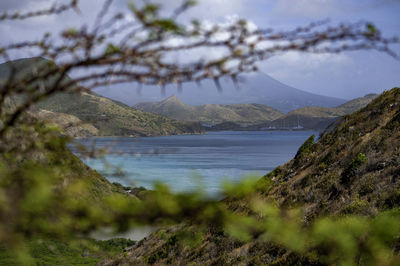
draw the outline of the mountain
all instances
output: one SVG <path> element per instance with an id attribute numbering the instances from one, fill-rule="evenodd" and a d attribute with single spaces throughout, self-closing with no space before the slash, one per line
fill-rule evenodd
<path id="1" fill-rule="evenodd" d="M 28 75 L 31 75 L 37 72 L 37 70 L 43 67 L 50 67 L 48 68 L 56 67 L 54 63 L 51 61 L 41 57 L 34 57 L 32 58 L 25 58 L 8 61 L 4 63 L 0 64 L 0 79 L 7 79 L 10 75 L 13 68 L 16 70 L 16 78 L 24 77 Z"/>
<path id="2" fill-rule="evenodd" d="M 284 84 L 263 73 L 257 73 L 242 76 L 243 81 L 240 82 L 238 89 L 232 81 L 225 79 L 221 79 L 222 93 L 218 92 L 213 81 L 206 80 L 199 86 L 195 83 L 191 83 L 183 84 L 183 92 L 179 94 L 179 98 L 187 104 L 192 105 L 215 104 L 234 104 L 253 103 L 267 105 L 285 113 L 302 107 L 311 106 L 334 107 L 344 103 L 346 100 L 331 97 L 323 96 L 299 90 Z M 148 102 L 161 101 L 175 94 L 177 89 L 171 85 L 166 87 L 166 95 L 162 96 L 159 87 L 153 86 L 144 86 L 139 94 L 132 85 L 120 85 L 114 88 L 102 88 L 95 91 L 100 94 L 113 99 L 118 100 L 132 106 L 137 103 L 142 102 Z"/>
<path id="3" fill-rule="evenodd" d="M 228 105 L 210 104 L 195 106 L 186 105 L 174 95 L 160 102 L 138 103 L 133 107 L 144 111 L 158 114 L 179 120 L 186 121 L 192 121 L 212 124 L 225 122 L 227 121 L 250 124 L 273 120 L 283 115 L 281 112 L 273 108 L 259 104 L 236 104 Z"/>
<path id="4" fill-rule="evenodd" d="M 37 117 L 42 117 L 57 123 L 63 127 L 76 123 L 80 124 L 80 128 L 74 127 L 69 127 L 69 134 L 75 136 L 155 136 L 177 134 L 189 134 L 202 132 L 201 125 L 197 123 L 181 122 L 158 115 L 147 113 L 130 107 L 124 104 L 109 99 L 87 90 L 83 90 L 77 94 L 59 93 L 48 98 L 35 105 L 36 109 L 34 111 Z M 32 75 L 36 73 L 38 67 L 56 67 L 52 62 L 43 58 L 25 58 L 0 64 L 0 80 L 5 80 L 8 76 L 12 65 L 18 70 L 17 76 Z"/>
<path id="5" fill-rule="evenodd" d="M 99 130 L 98 136 L 158 136 L 163 135 L 201 133 L 202 129 L 200 124 L 187 122 L 182 122 L 154 114 L 148 113 L 135 109 L 123 104 L 101 96 L 92 92 L 86 91 L 75 95 L 62 93 L 53 96 L 35 105 L 39 108 L 59 113 L 64 113 L 75 116 L 86 123 L 90 123 Z"/>
<path id="6" fill-rule="evenodd" d="M 388 205 L 399 205 L 400 201 L 392 202 L 388 199 L 396 195 L 396 187 L 400 186 L 399 172 L 400 159 L 400 88 L 395 88 L 381 95 L 364 108 L 350 115 L 343 116 L 337 126 L 328 132 L 323 134 L 318 142 L 310 146 L 304 154 L 299 153 L 292 161 L 270 173 L 265 178 L 270 178 L 278 184 L 288 181 L 288 190 L 283 199 L 282 188 L 278 185 L 274 195 L 280 197 L 282 204 L 297 201 L 304 203 L 308 208 L 306 215 L 308 217 L 323 213 L 337 214 L 344 213 L 355 213 L 365 215 L 372 215 L 378 210 L 383 210 Z M 358 208 L 350 208 L 355 206 L 357 194 L 358 200 L 365 201 L 365 205 Z M 327 206 L 321 206 L 314 202 L 326 200 Z M 305 195 L 312 189 L 314 196 L 310 198 Z"/>
<path id="7" fill-rule="evenodd" d="M 367 105 L 373 100 L 379 96 L 378 94 L 368 94 L 363 97 L 357 98 L 349 101 L 335 108 L 337 110 L 340 112 L 340 111 L 344 114 L 349 114 L 359 110 Z"/>
<path id="8" fill-rule="evenodd" d="M 368 94 L 366 96 L 354 99 L 345 103 L 334 108 L 314 107 L 306 107 L 297 109 L 277 119 L 265 126 L 281 128 L 293 128 L 300 127 L 304 129 L 322 130 L 338 119 L 340 117 L 345 115 L 350 114 L 364 107 L 379 95 L 373 94 Z"/>
<path id="9" fill-rule="evenodd" d="M 76 137 L 82 138 L 95 136 L 99 136 L 99 130 L 90 123 L 86 123 L 81 120 L 75 116 L 62 113 L 51 112 L 51 111 L 39 109 L 40 110 L 31 111 L 32 115 L 40 120 L 45 121 L 49 123 L 57 126 L 61 129 L 63 133 L 71 137 L 78 138 Z"/>
<path id="10" fill-rule="evenodd" d="M 317 241 L 326 240 L 326 246 L 315 247 L 308 253 L 290 252 L 283 247 L 269 242 L 270 234 L 257 239 L 257 231 L 254 232 L 255 238 L 249 241 L 239 241 L 233 239 L 220 229 L 209 230 L 197 238 L 197 245 L 188 246 L 177 240 L 178 236 L 193 234 L 202 231 L 194 225 L 180 226 L 159 231 L 146 238 L 133 246 L 119 258 L 118 265 L 142 265 L 149 263 L 159 265 L 163 264 L 186 265 L 190 264 L 207 265 L 327 265 L 327 255 L 335 252 L 336 242 L 345 243 L 346 251 L 353 255 L 347 265 L 374 265 L 369 256 L 371 251 L 364 246 L 374 239 L 365 229 L 367 219 L 378 215 L 386 210 L 394 210 L 400 206 L 400 88 L 395 88 L 384 93 L 362 109 L 350 115 L 345 116 L 328 132 L 322 135 L 317 143 L 312 136 L 300 147 L 294 159 L 270 172 L 259 181 L 260 187 L 256 193 L 264 200 L 269 200 L 282 209 L 282 220 L 293 215 L 291 209 L 302 208 L 302 219 L 307 225 L 319 217 L 329 216 L 335 218 L 345 217 L 349 214 L 364 218 L 360 220 L 346 220 L 336 228 L 347 228 L 346 233 L 337 232 L 331 223 L 323 219 L 317 228 L 317 234 L 326 231 Z M 250 199 L 250 203 L 256 204 L 251 196 L 236 198 L 227 198 L 220 204 L 226 204 L 229 209 L 241 214 L 244 218 L 253 215 L 258 219 L 263 215 L 252 212 L 246 199 Z M 376 223 L 377 229 L 371 233 L 378 237 L 386 238 L 384 230 L 391 230 L 388 218 Z M 397 241 L 391 242 L 393 247 L 392 252 L 399 253 L 399 242 L 397 234 Z M 271 232 L 280 227 L 277 223 L 272 223 Z M 340 265 L 341 258 L 336 256 L 333 264 Z M 116 261 L 107 261 L 102 265 L 115 265 Z M 272 184 L 264 190 L 262 184 Z M 299 240 L 297 235 L 290 238 L 294 241 Z M 354 250 L 362 250 L 361 257 Z M 361 235 L 353 241 L 352 235 Z M 380 252 L 381 245 L 376 247 L 375 251 Z M 282 238 L 289 237 L 286 233 Z M 355 231 L 349 228 L 358 228 Z M 379 265 L 379 260 L 374 262 Z"/>
<path id="11" fill-rule="evenodd" d="M 197 106 L 191 106 L 183 103 L 178 97 L 174 95 L 160 102 L 149 102 L 136 104 L 134 108 L 176 119 L 186 121 L 195 121 L 210 124 L 216 124 L 215 126 L 209 127 L 206 130 L 264 130 L 270 128 L 289 129 L 323 130 L 341 116 L 352 113 L 364 107 L 375 98 L 379 95 L 376 94 L 368 94 L 366 96 L 354 99 L 335 107 L 330 108 L 324 107 L 303 107 L 292 111 L 285 115 L 271 107 L 259 104 L 235 104 L 229 105 L 209 104 Z"/>

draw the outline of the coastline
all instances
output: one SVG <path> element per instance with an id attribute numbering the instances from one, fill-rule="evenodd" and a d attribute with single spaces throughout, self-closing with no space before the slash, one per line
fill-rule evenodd
<path id="1" fill-rule="evenodd" d="M 186 135 L 202 135 L 206 133 L 208 131 L 203 131 L 205 132 L 187 133 L 168 134 L 160 135 L 148 135 L 144 136 L 126 135 L 103 135 L 84 137 L 73 137 L 73 139 L 87 139 L 106 138 L 142 138 L 161 137 L 175 136 Z"/>

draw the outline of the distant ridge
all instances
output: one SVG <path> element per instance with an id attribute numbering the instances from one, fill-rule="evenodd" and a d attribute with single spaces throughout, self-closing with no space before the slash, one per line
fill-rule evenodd
<path id="1" fill-rule="evenodd" d="M 315 107 L 305 107 L 292 111 L 285 115 L 272 122 L 269 126 L 276 127 L 285 127 L 300 128 L 320 130 L 324 129 L 340 117 L 346 115 L 350 114 L 366 106 L 374 99 L 379 96 L 376 94 L 368 94 L 363 97 L 357 98 L 349 101 L 343 104 L 333 108 Z"/>
<path id="2" fill-rule="evenodd" d="M 173 119 L 158 115 L 149 113 L 132 108 L 126 105 L 101 96 L 91 92 L 83 92 L 78 95 L 73 95 L 62 93 L 53 96 L 37 104 L 39 108 L 55 112 L 70 114 L 75 116 L 85 122 L 92 123 L 99 131 L 98 135 L 103 136 L 151 136 L 170 135 L 192 133 L 201 133 L 202 131 L 200 124 L 177 121 Z"/>
<path id="3" fill-rule="evenodd" d="M 366 96 L 354 99 L 335 107 L 330 108 L 324 107 L 303 107 L 284 114 L 273 108 L 259 104 L 237 104 L 227 105 L 209 104 L 197 106 L 191 106 L 183 103 L 178 97 L 174 95 L 160 102 L 139 103 L 133 107 L 148 112 L 158 114 L 180 120 L 207 123 L 210 130 L 254 130 L 277 129 L 305 129 L 322 130 L 340 117 L 354 112 L 364 107 L 379 95 L 375 94 L 368 94 Z"/>
<path id="4" fill-rule="evenodd" d="M 221 79 L 220 83 L 223 89 L 222 94 L 218 92 L 213 81 L 207 80 L 203 81 L 199 87 L 196 83 L 187 83 L 183 84 L 183 92 L 178 96 L 185 104 L 192 105 L 217 104 L 234 104 L 253 103 L 266 105 L 276 109 L 284 113 L 303 107 L 310 106 L 335 107 L 346 102 L 347 100 L 319 95 L 300 90 L 284 84 L 263 73 L 257 73 L 250 75 L 242 75 L 244 81 L 240 83 L 238 89 L 230 79 Z M 138 95 L 135 88 L 130 84 L 107 89 L 106 88 L 95 90 L 100 94 L 123 102 L 131 106 L 141 102 L 150 102 L 161 101 L 175 94 L 177 89 L 171 85 L 166 87 L 166 96 L 162 97 L 159 86 L 144 86 L 141 92 L 141 96 Z"/>
<path id="5" fill-rule="evenodd" d="M 249 124 L 259 123 L 265 121 L 271 121 L 283 115 L 281 112 L 271 107 L 259 104 L 234 104 L 230 105 L 208 104 L 196 106 L 185 105 L 177 96 L 174 95 L 160 102 L 154 102 L 140 103 L 135 105 L 134 108 L 153 113 L 158 114 L 179 120 L 214 124 L 228 121 Z"/>
<path id="6" fill-rule="evenodd" d="M 152 136 L 184 134 L 200 133 L 204 131 L 199 123 L 182 122 L 155 114 L 148 113 L 135 109 L 124 104 L 99 95 L 89 90 L 83 90 L 76 94 L 62 93 L 58 93 L 49 97 L 35 105 L 34 115 L 39 118 L 52 122 L 64 128 L 66 126 L 70 124 L 79 124 L 75 127 L 69 127 L 69 134 L 76 137 L 99 136 Z M 6 79 L 9 74 L 11 63 L 18 71 L 17 75 L 30 75 L 35 73 L 34 69 L 39 66 L 44 67 L 47 65 L 53 67 L 58 67 L 48 60 L 43 58 L 25 58 L 0 64 L 0 81 Z"/>

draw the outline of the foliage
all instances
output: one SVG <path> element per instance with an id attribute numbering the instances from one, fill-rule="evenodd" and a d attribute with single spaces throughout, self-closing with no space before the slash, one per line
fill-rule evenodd
<path id="1" fill-rule="evenodd" d="M 222 202 L 207 198 L 199 192 L 188 194 L 172 194 L 168 187 L 158 184 L 153 192 L 140 193 L 140 199 L 111 184 L 96 172 L 86 166 L 66 148 L 67 138 L 56 128 L 38 121 L 27 112 L 34 105 L 59 93 L 77 93 L 100 86 L 124 82 L 157 85 L 163 90 L 168 83 L 179 84 L 213 78 L 218 89 L 220 77 L 229 76 L 236 83 L 238 74 L 256 70 L 255 62 L 285 51 L 334 52 L 358 49 L 376 49 L 393 55 L 390 45 L 399 41 L 394 38 L 385 38 L 372 25 L 363 23 L 325 27 L 317 23 L 291 31 L 278 32 L 266 29 L 250 30 L 245 21 L 240 20 L 228 26 L 215 25 L 210 29 L 197 22 L 185 26 L 178 22 L 177 17 L 193 5 L 193 1 L 185 1 L 169 17 L 160 12 L 162 7 L 146 1 L 141 5 L 131 5 L 132 16 L 127 23 L 122 14 L 116 14 L 104 22 L 112 1 L 107 0 L 92 27 L 83 26 L 76 29 L 67 29 L 60 34 L 62 41 L 46 33 L 41 40 L 10 44 L 0 48 L 0 57 L 6 61 L 14 51 L 36 55 L 34 61 L 41 57 L 50 59 L 31 71 L 10 61 L 8 70 L 0 78 L 0 242 L 6 246 L 5 259 L 21 264 L 44 263 L 93 263 L 96 259 L 82 258 L 73 243 L 98 229 L 109 228 L 121 233 L 137 225 L 169 225 L 183 223 L 200 230 L 194 235 L 183 226 L 181 231 L 161 242 L 158 238 L 154 247 L 164 246 L 154 252 L 146 252 L 146 259 L 139 262 L 174 261 L 173 254 L 179 250 L 178 244 L 187 252 L 211 239 L 228 249 L 246 242 L 252 245 L 255 240 L 269 244 L 270 249 L 281 250 L 275 254 L 291 253 L 294 259 L 336 264 L 398 264 L 398 255 L 392 250 L 399 233 L 399 213 L 395 209 L 370 218 L 353 216 L 310 219 L 289 203 L 302 201 L 314 202 L 307 210 L 336 203 L 335 199 L 315 205 L 315 196 L 301 198 L 303 190 L 291 190 L 298 168 L 283 167 L 270 175 L 271 179 L 261 181 L 247 180 L 236 186 L 226 186 L 226 200 Z M 341 136 L 355 145 L 361 134 L 377 130 L 376 122 L 354 127 L 354 119 L 338 126 L 335 131 L 313 146 L 314 136 L 305 142 L 296 157 L 317 157 L 324 153 L 323 148 L 341 150 L 346 144 L 341 141 Z M 192 51 L 201 48 L 213 48 L 226 50 L 219 58 L 179 64 L 166 60 L 169 55 L 183 51 Z M 0 22 L 17 20 L 64 12 L 78 7 L 78 1 L 74 0 L 70 4 L 56 5 L 49 9 L 23 13 L 5 14 L 0 16 Z M 113 251 L 132 242 L 94 242 L 98 250 L 107 249 Z M 361 151 L 369 158 L 372 152 L 363 146 L 353 164 L 354 169 L 365 161 Z M 386 112 L 393 114 L 394 103 L 368 114 L 375 118 Z M 389 127 L 380 144 L 385 148 L 391 139 Z M 185 235 L 197 240 L 186 250 Z M 217 254 L 214 258 L 226 264 L 230 259 Z M 51 245 L 64 256 L 55 259 Z M 382 95 L 380 100 L 389 98 L 398 91 Z M 272 263 L 278 260 L 273 254 L 266 253 Z M 388 172 L 388 178 L 393 175 L 393 168 L 384 168 Z M 300 176 L 316 179 L 313 173 Z M 77 75 L 72 79 L 68 76 L 73 70 Z M 50 244 L 46 249 L 38 239 Z M 336 195 L 339 191 L 333 183 L 328 189 L 336 189 Z M 118 111 L 125 112 L 127 108 L 119 106 Z M 123 119 L 115 119 L 114 123 L 124 123 Z M 335 195 L 334 190 L 323 195 Z M 231 236 L 235 240 L 227 240 L 224 236 Z M 274 179 L 276 173 L 282 178 Z M 177 40 L 182 44 L 172 45 Z M 93 107 L 88 100 L 88 109 Z M 264 250 L 255 248 L 255 253 Z M 229 37 L 220 39 L 225 33 Z"/>
<path id="2" fill-rule="evenodd" d="M 185 228 L 165 238 L 165 246 L 154 253 L 148 251 L 145 261 L 154 263 L 167 260 L 173 263 L 172 254 L 183 248 L 196 249 L 209 240 L 207 231 L 220 232 L 242 243 L 253 243 L 254 239 L 280 246 L 296 254 L 299 260 L 316 260 L 322 262 L 338 264 L 344 263 L 351 264 L 358 260 L 374 263 L 394 263 L 399 259 L 392 251 L 392 247 L 399 234 L 399 213 L 395 211 L 381 214 L 374 218 L 351 216 L 340 218 L 325 218 L 317 219 L 310 224 L 303 224 L 301 212 L 296 209 L 286 209 L 278 206 L 264 198 L 263 193 L 274 190 L 274 182 L 246 180 L 236 186 L 226 185 L 225 193 L 228 200 L 221 202 L 203 198 L 202 194 L 172 194 L 166 186 L 158 185 L 154 191 L 145 194 L 140 201 L 134 197 L 126 195 L 121 186 L 104 183 L 102 190 L 100 185 L 101 177 L 86 167 L 65 148 L 66 140 L 59 137 L 58 132 L 41 124 L 35 128 L 43 137 L 43 143 L 37 142 L 35 147 L 36 159 L 16 161 L 12 151 L 3 159 L 10 167 L 2 169 L 2 203 L 0 211 L 6 219 L 1 222 L 1 240 L 9 244 L 7 253 L 25 263 L 40 258 L 53 261 L 44 249 L 30 241 L 49 235 L 61 243 L 73 243 L 74 239 L 70 236 L 84 235 L 98 228 L 110 226 L 117 232 L 122 232 L 135 225 L 142 224 L 165 225 L 177 223 L 185 220 L 199 231 L 194 235 Z M 77 249 L 60 246 L 59 249 L 65 250 L 65 260 L 72 262 L 83 259 L 77 254 Z M 358 165 L 366 160 L 364 155 L 358 155 L 353 162 Z M 284 169 L 277 169 L 275 173 L 283 173 Z M 383 222 L 392 225 L 381 228 Z M 184 239 L 191 239 L 195 241 L 190 244 Z"/>
<path id="3" fill-rule="evenodd" d="M 336 121 L 341 117 L 352 113 L 366 106 L 374 99 L 379 95 L 373 94 L 368 94 L 363 97 L 357 98 L 349 101 L 343 104 L 333 108 L 319 107 L 305 107 L 301 108 L 291 111 L 287 114 L 275 120 L 268 124 L 269 126 L 273 126 L 278 128 L 286 126 L 287 127 L 295 127 L 301 125 L 304 129 L 323 130 L 335 121 Z"/>
<path id="4" fill-rule="evenodd" d="M 58 92 L 79 92 L 84 87 L 91 89 L 101 86 L 128 82 L 160 86 L 163 92 L 166 84 L 177 84 L 179 88 L 183 82 L 200 82 L 205 79 L 213 79 L 217 88 L 221 90 L 219 79 L 225 76 L 237 83 L 239 73 L 257 71 L 256 62 L 267 59 L 275 54 L 290 51 L 297 51 L 321 53 L 361 49 L 375 49 L 396 56 L 391 49 L 391 45 L 398 42 L 398 38 L 386 38 L 369 23 L 341 24 L 337 26 L 326 25 L 327 23 L 313 23 L 304 27 L 299 27 L 292 31 L 275 31 L 271 29 L 251 29 L 245 21 L 240 19 L 229 25 L 206 25 L 197 21 L 185 25 L 179 22 L 178 17 L 193 5 L 193 1 L 186 0 L 169 15 L 162 11 L 164 6 L 145 1 L 141 3 L 130 3 L 131 14 L 127 16 L 121 13 L 111 14 L 112 0 L 105 0 L 102 8 L 91 27 L 84 25 L 75 29 L 67 29 L 59 35 L 46 34 L 37 41 L 14 43 L 0 47 L 0 58 L 7 61 L 12 53 L 30 54 L 36 58 L 47 58 L 49 62 L 36 66 L 34 73 L 24 75 L 19 70 L 19 65 L 9 62 L 10 70 L 2 76 L 2 92 L 0 96 L 0 112 L 3 124 L 0 128 L 0 136 L 16 124 L 24 111 L 36 103 Z M 72 0 L 70 4 L 56 5 L 52 8 L 20 14 L 16 13 L 12 15 L 6 13 L 0 17 L 0 22 L 13 21 L 51 14 L 58 14 L 70 10 L 78 10 L 78 0 Z M 215 49 L 221 52 L 219 57 L 202 60 L 198 59 L 188 62 L 176 62 L 167 59 L 184 51 L 191 52 L 204 51 L 202 55 L 207 55 L 207 49 Z M 24 95 L 13 110 L 4 110 L 3 106 L 7 99 L 14 98 L 19 95 Z M 72 71 L 76 74 L 73 80 L 68 77 Z"/>
<path id="5" fill-rule="evenodd" d="M 295 156 L 295 160 L 300 159 L 305 156 L 310 152 L 310 149 L 313 144 L 314 144 L 315 140 L 315 136 L 314 134 L 308 138 L 300 147 L 297 152 Z"/>
<path id="6" fill-rule="evenodd" d="M 126 105 L 101 96 L 89 91 L 75 95 L 67 94 L 66 93 L 54 95 L 36 105 L 39 108 L 61 113 L 65 113 L 76 116 L 83 121 L 91 124 L 99 130 L 98 135 L 101 136 L 154 136 L 178 134 L 191 134 L 203 132 L 200 124 L 196 123 L 182 122 L 154 114 L 144 112 L 130 107 Z"/>
<path id="7" fill-rule="evenodd" d="M 285 252 L 276 254 L 270 250 L 271 245 L 278 249 L 283 247 L 286 251 L 290 251 L 296 262 L 301 261 L 316 264 L 341 265 L 396 265 L 400 259 L 399 254 L 393 254 L 392 247 L 397 243 L 400 232 L 400 212 L 396 210 L 382 213 L 373 218 L 367 218 L 359 216 L 347 216 L 339 218 L 318 218 L 312 224 L 304 225 L 301 221 L 301 213 L 295 210 L 287 211 L 262 201 L 260 198 L 254 197 L 247 202 L 254 214 L 245 216 L 236 213 L 232 213 L 225 217 L 222 235 L 216 231 L 210 234 L 208 230 L 199 231 L 201 227 L 192 227 L 188 226 L 163 233 L 163 239 L 154 235 L 139 245 L 133 246 L 131 252 L 123 262 L 128 264 L 153 263 L 184 264 L 189 263 L 212 264 L 223 259 L 226 264 L 235 263 L 235 258 L 245 262 L 258 258 L 261 264 L 274 263 L 288 263 L 288 258 L 284 259 Z M 197 244 L 192 246 L 184 243 L 180 236 L 191 233 L 195 230 L 203 235 Z M 232 244 L 238 253 L 242 253 L 244 257 L 238 258 L 230 252 Z M 255 254 L 249 252 L 253 247 L 257 250 Z M 263 243 L 262 247 L 256 244 Z"/>
<path id="8" fill-rule="evenodd" d="M 349 182 L 351 179 L 356 173 L 357 168 L 358 168 L 367 161 L 367 158 L 365 154 L 361 153 L 359 153 L 352 161 L 348 167 L 346 168 L 341 177 L 341 182 L 345 184 Z"/>
<path id="9" fill-rule="evenodd" d="M 175 96 L 172 96 L 160 102 L 148 102 L 136 104 L 134 107 L 147 112 L 155 113 L 175 119 L 186 121 L 192 121 L 213 124 L 229 121 L 239 123 L 254 124 L 273 120 L 283 115 L 281 112 L 271 107 L 259 104 L 234 104 L 228 105 L 210 104 L 195 106 L 186 105 Z"/>
<path id="10" fill-rule="evenodd" d="M 280 265 L 302 264 L 309 265 L 330 264 L 337 265 L 399 265 L 399 193 L 400 189 L 399 176 L 399 128 L 386 127 L 397 115 L 400 102 L 400 88 L 394 88 L 378 97 L 362 110 L 345 117 L 330 131 L 323 134 L 317 142 L 310 146 L 306 155 L 300 164 L 294 159 L 282 166 L 278 167 L 259 181 L 244 181 L 237 186 L 227 186 L 226 197 L 222 202 L 229 207 L 222 226 L 216 226 L 203 230 L 203 240 L 198 247 L 191 248 L 185 247 L 180 243 L 168 248 L 168 252 L 162 257 L 158 257 L 155 263 L 206 264 L 246 264 L 250 263 Z M 163 245 L 168 235 L 161 239 L 155 234 L 138 245 L 134 246 L 124 261 L 132 264 L 141 263 L 146 259 L 139 254 L 150 256 Z M 189 222 L 188 226 L 170 230 L 170 235 L 183 231 L 202 230 Z M 355 174 L 350 183 L 341 183 L 341 176 L 348 169 L 352 169 Z"/>
<path id="11" fill-rule="evenodd" d="M 32 257 L 30 263 L 37 265 L 93 265 L 105 259 L 116 258 L 119 254 L 123 252 L 125 248 L 134 244 L 134 241 L 123 239 L 115 239 L 100 241 L 89 239 L 74 240 L 67 242 L 61 242 L 57 240 L 49 238 L 35 238 L 26 242 L 27 249 Z M 5 265 L 19 265 L 18 261 L 15 259 L 14 254 L 7 249 L 7 247 L 0 247 L 0 264 Z"/>

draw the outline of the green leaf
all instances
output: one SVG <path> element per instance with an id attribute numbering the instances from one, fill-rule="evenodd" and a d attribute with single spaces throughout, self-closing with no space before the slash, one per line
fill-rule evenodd
<path id="1" fill-rule="evenodd" d="M 158 27 L 165 31 L 170 32 L 176 32 L 180 31 L 180 27 L 174 21 L 170 19 L 159 19 L 161 20 L 156 20 L 152 22 L 152 26 Z"/>
<path id="2" fill-rule="evenodd" d="M 120 53 L 121 51 L 119 47 L 115 45 L 110 43 L 110 45 L 109 43 L 106 49 L 105 54 L 109 55 L 114 54 Z"/>
<path id="3" fill-rule="evenodd" d="M 372 24 L 371 25 L 370 23 L 366 25 L 367 29 L 369 34 L 376 34 L 377 32 L 377 31 L 376 27 Z"/>

